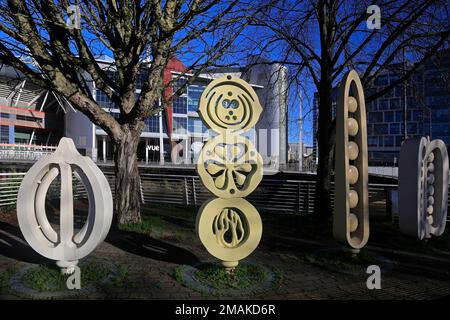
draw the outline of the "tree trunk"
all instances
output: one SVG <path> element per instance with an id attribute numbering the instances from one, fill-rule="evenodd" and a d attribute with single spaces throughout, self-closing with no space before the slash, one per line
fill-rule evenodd
<path id="1" fill-rule="evenodd" d="M 140 210 L 141 198 L 140 183 L 137 156 L 137 149 L 139 142 L 141 130 L 125 130 L 121 140 L 115 145 L 115 172 L 116 176 L 115 191 L 115 212 L 117 216 L 117 220 L 118 224 L 137 223 L 141 221 L 141 215 Z"/>
<path id="2" fill-rule="evenodd" d="M 314 212 L 320 220 L 327 220 L 332 214 L 331 191 L 331 178 L 333 166 L 333 156 L 335 132 L 335 125 L 332 118 L 332 88 L 331 81 L 325 81 L 327 80 L 321 82 L 319 90 L 319 107 L 317 139 L 318 143 L 318 153 L 319 155 L 317 171 L 315 197 Z"/>

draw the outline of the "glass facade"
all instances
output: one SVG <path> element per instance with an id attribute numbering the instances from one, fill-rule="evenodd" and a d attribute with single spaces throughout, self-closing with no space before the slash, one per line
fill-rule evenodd
<path id="1" fill-rule="evenodd" d="M 186 134 L 187 132 L 187 118 L 185 117 L 178 117 L 174 116 L 173 119 L 173 132 L 176 134 Z"/>
<path id="2" fill-rule="evenodd" d="M 114 109 L 118 107 L 109 99 L 109 97 L 102 91 L 97 89 L 96 92 L 96 101 L 101 107 L 109 109 Z"/>
<path id="3" fill-rule="evenodd" d="M 178 97 L 173 100 L 173 112 L 179 114 L 187 114 L 187 96 L 185 95 Z"/>
<path id="4" fill-rule="evenodd" d="M 0 126 L 0 143 L 4 143 L 5 144 L 9 143 L 9 126 L 2 126 L 4 125 Z"/>
<path id="5" fill-rule="evenodd" d="M 189 133 L 203 133 L 207 132 L 207 128 L 204 124 L 202 120 L 198 118 L 189 118 L 188 121 L 188 129 Z"/>
<path id="6" fill-rule="evenodd" d="M 199 102 L 202 94 L 205 88 L 204 86 L 192 86 L 192 85 L 188 87 L 188 111 L 191 112 L 198 112 Z"/>
<path id="7" fill-rule="evenodd" d="M 369 152 L 369 165 L 390 165 L 397 164 L 402 142 L 404 138 L 404 116 L 405 98 L 407 111 L 406 117 L 408 138 L 415 138 L 429 135 L 431 139 L 441 139 L 450 147 L 450 91 L 448 87 L 448 80 L 450 76 L 450 50 L 445 50 L 432 59 L 420 69 L 415 72 L 406 83 L 397 85 L 386 94 L 372 101 L 366 102 L 367 112 L 367 129 Z M 372 94 L 379 91 L 389 84 L 394 83 L 400 76 L 393 70 L 380 75 L 365 87 L 366 98 Z M 317 132 L 318 96 L 316 92 L 314 99 L 313 117 L 314 132 Z M 317 156 L 317 143 L 315 138 L 313 143 L 314 151 L 314 156 Z M 337 90 L 333 90 L 333 99 L 335 102 Z M 333 103 L 333 112 L 336 107 Z"/>
<path id="8" fill-rule="evenodd" d="M 160 116 L 153 116 L 144 120 L 145 125 L 144 130 L 144 132 L 150 132 L 159 133 L 160 127 Z"/>

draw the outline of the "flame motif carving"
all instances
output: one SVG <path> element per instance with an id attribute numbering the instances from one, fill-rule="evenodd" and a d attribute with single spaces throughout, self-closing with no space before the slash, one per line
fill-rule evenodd
<path id="1" fill-rule="evenodd" d="M 245 232 L 244 225 L 238 212 L 234 210 L 229 208 L 225 208 L 214 220 L 214 224 L 213 229 L 215 236 L 216 234 L 217 243 L 225 247 L 230 248 L 235 247 L 240 244 L 244 237 Z M 225 238 L 227 233 L 231 234 L 231 241 L 227 241 Z"/>

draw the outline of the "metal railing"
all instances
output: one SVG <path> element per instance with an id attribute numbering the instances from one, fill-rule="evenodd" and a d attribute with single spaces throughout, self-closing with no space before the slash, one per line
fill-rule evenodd
<path id="1" fill-rule="evenodd" d="M 15 205 L 17 200 L 17 195 L 22 181 L 26 173 L 25 172 L 13 173 L 6 173 L 2 172 L 4 173 L 0 173 L 0 206 L 4 206 Z M 73 190 L 74 198 L 86 198 L 87 194 L 85 189 L 81 182 L 73 175 Z M 49 199 L 53 199 L 59 196 L 60 191 L 60 181 L 58 176 L 50 186 L 47 196 Z"/>
<path id="2" fill-rule="evenodd" d="M 13 144 L 15 145 L 9 144 L 0 144 L 0 160 L 23 161 L 36 161 L 41 157 L 53 153 L 57 147 L 49 146 L 24 145 Z"/>
<path id="3" fill-rule="evenodd" d="M 258 210 L 268 212 L 280 212 L 292 214 L 310 214 L 314 211 L 315 182 L 311 180 L 303 180 L 275 179 L 266 175 L 256 190 L 247 198 Z M 197 175 L 173 175 L 140 173 L 140 194 L 142 202 L 146 204 L 171 204 L 189 206 L 199 206 L 209 199 L 215 197 L 203 185 Z M 371 215 L 390 215 L 394 221 L 399 217 L 396 206 L 398 202 L 392 200 L 392 191 L 397 191 L 397 184 L 379 184 L 369 183 L 369 210 Z M 0 172 L 0 206 L 15 206 L 17 198 L 17 194 L 25 172 Z M 73 192 L 75 198 L 87 198 L 86 190 L 74 174 Z M 58 177 L 50 186 L 47 196 L 50 200 L 59 196 L 60 182 Z M 102 169 L 109 183 L 114 197 L 115 183 L 114 173 L 109 166 Z M 334 187 L 332 183 L 331 197 L 334 198 Z"/>
<path id="4" fill-rule="evenodd" d="M 315 182 L 306 180 L 282 180 L 265 177 L 258 187 L 247 199 L 260 210 L 270 212 L 279 212 L 295 214 L 309 214 L 313 212 L 315 189 Z M 155 203 L 191 206 L 199 206 L 208 199 L 214 197 L 203 185 L 198 176 L 190 175 L 169 175 L 140 173 L 141 185 L 141 197 L 143 202 L 147 204 Z M 19 187 L 25 173 L 0 173 L 0 206 L 11 205 L 15 204 Z M 397 186 L 393 184 L 370 184 L 369 189 L 370 209 L 371 213 L 386 214 L 390 207 L 388 190 L 396 190 Z M 86 197 L 86 191 L 79 181 L 74 176 L 74 197 L 79 198 Z M 52 184 L 49 193 L 51 198 L 59 194 L 59 182 L 57 178 Z M 114 196 L 114 173 L 104 167 L 104 172 L 110 184 Z M 332 198 L 334 191 L 332 189 Z"/>

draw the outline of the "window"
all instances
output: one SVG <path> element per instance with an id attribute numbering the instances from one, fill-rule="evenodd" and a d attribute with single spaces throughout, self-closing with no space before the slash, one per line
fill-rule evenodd
<path id="1" fill-rule="evenodd" d="M 416 134 L 417 132 L 417 124 L 415 123 L 408 123 L 407 128 L 408 134 Z"/>
<path id="2" fill-rule="evenodd" d="M 396 98 L 394 99 L 390 99 L 390 108 L 391 110 L 395 110 L 400 108 L 400 99 Z"/>
<path id="3" fill-rule="evenodd" d="M 384 86 L 388 85 L 388 75 L 382 75 L 384 76 L 379 76 L 376 78 L 374 82 L 376 86 Z"/>
<path id="4" fill-rule="evenodd" d="M 414 110 L 412 116 L 412 120 L 415 121 L 419 122 L 423 120 L 423 116 L 421 111 L 419 110 Z"/>
<path id="5" fill-rule="evenodd" d="M 377 135 L 388 134 L 388 124 L 375 124 L 374 127 L 374 134 Z"/>
<path id="6" fill-rule="evenodd" d="M 116 106 L 115 105 L 103 91 L 97 89 L 96 92 L 96 100 L 97 102 L 101 107 L 111 109 L 116 108 Z"/>
<path id="7" fill-rule="evenodd" d="M 189 118 L 188 121 L 188 131 L 191 133 L 205 133 L 207 130 L 206 126 L 203 123 L 200 119 L 193 118 Z"/>
<path id="8" fill-rule="evenodd" d="M 137 77 L 136 86 L 137 89 L 141 89 L 143 85 L 143 84 L 147 78 L 148 77 L 149 69 L 146 68 L 142 70 L 141 69 Z"/>
<path id="9" fill-rule="evenodd" d="M 381 99 L 379 102 L 379 110 L 389 110 L 389 100 L 387 99 Z"/>
<path id="10" fill-rule="evenodd" d="M 9 127 L 7 126 L 0 126 L 0 143 L 9 143 Z"/>
<path id="11" fill-rule="evenodd" d="M 389 133 L 392 135 L 396 134 L 400 134 L 400 123 L 392 123 L 390 124 L 389 125 Z"/>
<path id="12" fill-rule="evenodd" d="M 40 123 L 42 122 L 42 119 L 40 118 L 30 116 L 16 115 L 16 119 L 19 120 L 35 122 Z"/>
<path id="13" fill-rule="evenodd" d="M 14 137 L 14 142 L 18 144 L 28 144 L 30 141 L 31 136 L 31 132 L 24 132 L 16 131 Z M 33 141 L 37 138 L 36 137 L 35 135 Z"/>
<path id="14" fill-rule="evenodd" d="M 192 112 L 196 112 L 198 111 L 199 103 L 200 98 L 204 90 L 204 86 L 189 86 L 188 91 L 188 111 Z"/>
<path id="15" fill-rule="evenodd" d="M 186 134 L 187 120 L 187 118 L 177 117 L 173 117 L 173 129 L 174 133 L 179 134 Z"/>
<path id="16" fill-rule="evenodd" d="M 394 113 L 391 111 L 386 111 L 388 112 L 384 112 L 384 122 L 394 122 Z"/>
<path id="17" fill-rule="evenodd" d="M 396 111 L 395 114 L 395 121 L 398 122 L 403 122 L 403 115 L 404 115 L 403 111 Z"/>
<path id="18" fill-rule="evenodd" d="M 397 85 L 394 90 L 395 90 L 395 97 L 403 97 L 403 85 Z"/>
<path id="19" fill-rule="evenodd" d="M 186 85 L 186 79 L 177 79 L 174 81 L 173 90 L 174 94 L 176 92 L 181 88 L 182 88 L 181 92 L 179 94 L 180 96 L 183 95 L 187 94 Z"/>
<path id="20" fill-rule="evenodd" d="M 371 123 L 383 122 L 383 116 L 382 112 L 369 112 L 368 117 L 368 122 Z"/>
<path id="21" fill-rule="evenodd" d="M 399 76 L 395 74 L 390 74 L 389 81 L 390 79 L 390 84 L 391 84 L 398 80 L 399 78 Z"/>
<path id="22" fill-rule="evenodd" d="M 183 97 L 178 97 L 174 99 L 173 104 L 173 109 L 174 113 L 182 114 L 186 114 L 187 112 L 187 97 L 185 96 Z"/>
<path id="23" fill-rule="evenodd" d="M 160 117 L 158 116 L 152 116 L 150 117 L 145 119 L 144 121 L 145 125 L 144 130 L 146 132 L 154 132 L 158 133 L 159 131 L 159 123 Z"/>
<path id="24" fill-rule="evenodd" d="M 378 137 L 368 137 L 368 146 L 371 147 L 378 147 Z"/>
<path id="25" fill-rule="evenodd" d="M 384 147 L 393 147 L 394 143 L 394 139 L 393 136 L 384 136 Z"/>

